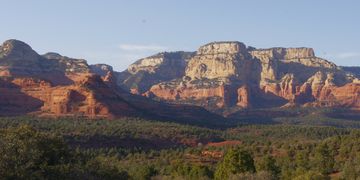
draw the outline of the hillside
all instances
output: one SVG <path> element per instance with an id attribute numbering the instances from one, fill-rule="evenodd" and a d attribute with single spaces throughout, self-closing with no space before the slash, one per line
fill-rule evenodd
<path id="1" fill-rule="evenodd" d="M 127 93 L 116 84 L 117 78 L 111 67 L 107 65 L 88 65 L 86 60 L 71 58 L 55 53 L 48 53 L 44 55 L 40 55 L 25 43 L 17 40 L 7 40 L 0 47 L 0 94 L 0 115 L 5 116 L 9 116 L 29 114 L 34 114 L 40 116 L 76 116 L 113 118 L 118 117 L 144 117 L 178 121 L 186 123 L 204 124 L 205 120 L 210 125 L 218 120 L 223 118 L 208 112 L 202 108 L 189 105 L 175 105 L 158 102 L 152 100 Z"/>
<path id="2" fill-rule="evenodd" d="M 152 57 L 142 59 L 131 65 L 128 69 L 120 74 L 122 81 L 119 85 L 129 87 L 125 89 L 135 94 L 139 94 L 156 100 L 182 104 L 194 104 L 204 107 L 209 110 L 226 116 L 238 111 L 249 109 L 270 108 L 309 107 L 336 108 L 347 108 L 355 110 L 360 110 L 360 83 L 356 68 L 340 67 L 333 63 L 317 56 L 312 48 L 279 48 L 257 49 L 235 41 L 233 42 L 213 42 L 200 47 L 197 51 L 185 57 L 176 59 L 178 64 L 186 64 L 181 66 L 171 62 L 175 60 L 165 56 L 156 56 L 157 61 Z M 176 74 L 168 74 L 169 80 L 161 78 L 149 80 L 141 80 L 150 76 L 142 76 L 148 73 L 153 78 L 166 75 L 163 69 L 176 69 Z"/>
<path id="3" fill-rule="evenodd" d="M 266 116 L 270 118 L 306 115 L 306 111 L 300 114 L 288 113 L 289 109 L 318 107 L 322 109 L 335 109 L 331 116 L 343 116 L 348 113 L 347 108 L 356 119 L 360 105 L 360 84 L 356 67 L 340 67 L 324 59 L 315 56 L 314 50 L 310 48 L 281 48 L 257 49 L 238 42 L 213 42 L 200 47 L 197 52 L 166 52 L 138 60 L 123 72 L 116 72 L 110 65 L 104 64 L 88 65 L 86 60 L 67 57 L 53 52 L 40 55 L 25 43 L 17 40 L 7 40 L 0 46 L 0 91 L 3 95 L 0 99 L 0 114 L 4 116 L 14 115 L 35 114 L 41 116 L 78 116 L 111 118 L 133 116 L 178 121 L 185 123 L 215 126 L 223 124 L 224 117 L 232 120 L 260 118 Z M 336 109 L 345 109 L 345 111 L 336 111 Z"/>
<path id="4" fill-rule="evenodd" d="M 0 176 L 6 179 L 24 179 L 31 177 L 42 179 L 264 179 L 356 179 L 359 171 L 359 101 L 359 81 L 356 68 L 340 67 L 324 59 L 317 57 L 311 48 L 284 48 L 256 49 L 239 42 L 216 42 L 201 46 L 197 52 L 166 52 L 138 60 L 123 72 L 117 72 L 108 64 L 89 65 L 86 60 L 67 57 L 53 52 L 40 55 L 25 43 L 17 40 L 7 40 L 0 46 L 0 116 L 0 131 Z"/>

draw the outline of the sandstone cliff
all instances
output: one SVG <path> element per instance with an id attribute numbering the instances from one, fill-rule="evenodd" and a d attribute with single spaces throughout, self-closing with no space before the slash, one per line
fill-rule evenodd
<path id="1" fill-rule="evenodd" d="M 240 79 L 245 80 L 251 69 L 249 69 L 251 64 L 250 58 L 250 54 L 246 51 L 246 47 L 244 44 L 237 42 L 220 42 L 218 43 L 211 43 L 200 47 L 195 56 L 190 59 L 185 71 L 185 75 L 193 79 L 201 79 L 205 78 L 209 79 L 222 78 L 226 78 L 235 77 Z"/>
<path id="2" fill-rule="evenodd" d="M 248 47 L 242 43 L 238 42 L 215 42 L 201 46 L 195 54 L 189 59 L 185 68 L 180 68 L 184 71 L 182 77 L 170 80 L 158 79 L 158 82 L 154 81 L 146 82 L 148 87 L 148 91 L 142 95 L 155 99 L 169 101 L 174 103 L 195 104 L 205 107 L 210 110 L 215 111 L 219 109 L 238 108 L 305 106 L 340 107 L 347 107 L 357 109 L 359 105 L 359 80 L 354 73 L 350 73 L 330 62 L 324 59 L 315 56 L 313 49 L 309 48 L 281 48 L 259 49 Z M 156 70 L 151 72 L 157 74 Z M 136 64 L 129 67 L 133 68 Z"/>
<path id="3" fill-rule="evenodd" d="M 162 81 L 167 81 L 179 78 L 183 76 L 186 65 L 189 58 L 194 54 L 190 52 L 176 52 L 170 53 L 164 52 L 145 58 L 139 60 L 133 64 L 125 71 L 117 74 L 118 84 L 122 86 L 122 88 L 132 92 L 136 94 L 140 94 L 146 91 L 154 84 L 158 83 Z"/>
<path id="4" fill-rule="evenodd" d="M 36 53 L 30 46 L 23 42 L 16 40 L 7 40 L 0 48 L 0 73 L 0 116 L 13 115 L 34 114 L 44 116 L 71 116 L 104 117 L 108 118 L 117 117 L 131 116 L 151 118 L 162 120 L 173 120 L 190 123 L 204 124 L 203 121 L 223 118 L 212 114 L 202 108 L 198 107 L 183 105 L 171 105 L 154 101 L 140 96 L 133 95 L 124 91 L 118 86 L 119 78 L 123 77 L 122 74 L 114 71 L 111 66 L 104 64 L 88 65 L 86 61 L 82 59 L 71 58 L 54 53 L 48 53 L 42 56 Z M 146 71 L 145 66 L 149 66 L 156 72 L 164 72 L 163 78 L 167 77 L 167 73 L 174 73 L 174 76 L 182 76 L 177 74 L 178 72 L 171 72 L 164 67 L 172 67 L 174 71 L 176 67 L 184 68 L 186 62 L 185 57 L 190 54 L 180 52 L 178 53 L 164 53 L 160 54 L 156 57 L 164 60 L 157 65 L 153 64 L 140 63 L 139 68 L 144 68 L 139 71 Z"/>
<path id="5" fill-rule="evenodd" d="M 125 101 L 106 85 L 98 75 L 88 74 L 82 74 L 77 77 L 76 82 L 70 85 L 52 86 L 50 82 L 31 77 L 12 77 L 5 79 L 1 78 L 2 84 L 0 88 L 1 95 L 0 102 L 1 106 L 0 113 L 2 115 L 13 115 L 30 113 L 30 112 L 42 115 L 48 115 L 63 116 L 72 115 L 94 117 L 100 117 L 133 116 L 140 113 Z"/>
<path id="6" fill-rule="evenodd" d="M 71 58 L 54 53 L 39 55 L 28 44 L 15 40 L 7 40 L 0 47 L 0 115 L 15 115 L 33 113 L 40 115 L 61 116 L 113 117 L 132 116 L 144 116 L 159 119 L 180 119 L 187 122 L 199 122 L 205 120 L 222 118 L 196 106 L 202 106 L 214 112 L 228 115 L 241 109 L 300 106 L 346 108 L 360 110 L 360 82 L 356 68 L 339 67 L 329 61 L 315 56 L 313 49 L 309 48 L 282 48 L 256 49 L 239 42 L 218 42 L 210 43 L 200 47 L 196 53 L 186 52 L 162 53 L 137 61 L 125 71 L 120 73 L 113 70 L 111 66 L 105 64 L 89 65 L 82 59 Z M 143 97 L 134 94 L 144 95 Z"/>
<path id="7" fill-rule="evenodd" d="M 0 91 L 2 95 L 0 98 L 0 103 L 2 107 L 0 110 L 0 115 L 11 115 L 31 113 L 35 113 L 43 115 L 54 115 L 59 116 L 70 115 L 74 115 L 94 117 L 102 116 L 106 117 L 119 116 L 127 116 L 141 114 L 134 107 L 117 95 L 115 90 L 110 85 L 112 82 L 111 75 L 105 76 L 103 81 L 100 76 L 90 73 L 90 68 L 85 60 L 71 58 L 54 53 L 48 53 L 41 56 L 34 51 L 30 46 L 23 42 L 16 40 L 9 40 L 4 42 L 0 49 L 0 67 L 7 73 L 2 73 L 0 77 Z"/>

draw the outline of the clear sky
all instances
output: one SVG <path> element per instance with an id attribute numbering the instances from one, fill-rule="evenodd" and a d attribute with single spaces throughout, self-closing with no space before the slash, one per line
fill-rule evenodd
<path id="1" fill-rule="evenodd" d="M 112 65 L 117 70 L 123 70 L 130 64 L 140 58 L 162 51 L 174 51 L 178 50 L 195 51 L 199 46 L 212 41 L 236 40 L 257 48 L 278 47 L 314 47 L 317 56 L 326 58 L 340 65 L 347 65 L 360 66 L 360 1 L 355 0 L 231 0 L 100 0 L 0 0 L 0 42 L 9 39 L 16 39 L 24 41 L 31 45 L 38 53 L 55 52 L 71 57 L 87 59 L 90 64 L 97 63 L 106 63 Z"/>

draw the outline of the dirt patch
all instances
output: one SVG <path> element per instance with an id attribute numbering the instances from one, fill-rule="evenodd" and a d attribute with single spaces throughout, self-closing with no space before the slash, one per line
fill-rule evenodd
<path id="1" fill-rule="evenodd" d="M 232 146 L 241 145 L 242 143 L 241 141 L 235 140 L 231 140 L 227 141 L 215 142 L 210 142 L 205 146 L 210 147 L 219 147 L 228 146 Z"/>

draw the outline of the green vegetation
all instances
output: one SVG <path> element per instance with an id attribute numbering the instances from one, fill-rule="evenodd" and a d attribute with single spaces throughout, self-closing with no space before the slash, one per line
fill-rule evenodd
<path id="1" fill-rule="evenodd" d="M 226 154 L 224 157 L 223 161 L 219 163 L 216 169 L 215 175 L 215 179 L 220 179 L 218 180 L 224 179 L 228 179 L 231 174 L 246 173 L 253 173 L 256 171 L 253 158 L 250 152 L 237 148 L 239 149 L 230 149 Z"/>
<path id="2" fill-rule="evenodd" d="M 153 179 L 289 179 L 356 179 L 360 177 L 360 130 L 356 129 L 303 125 L 242 125 L 226 129 L 213 129 L 167 122 L 162 122 L 131 118 L 125 118 L 116 120 L 69 118 L 52 119 L 31 117 L 8 117 L 0 118 L 0 178 L 5 179 Z"/>

